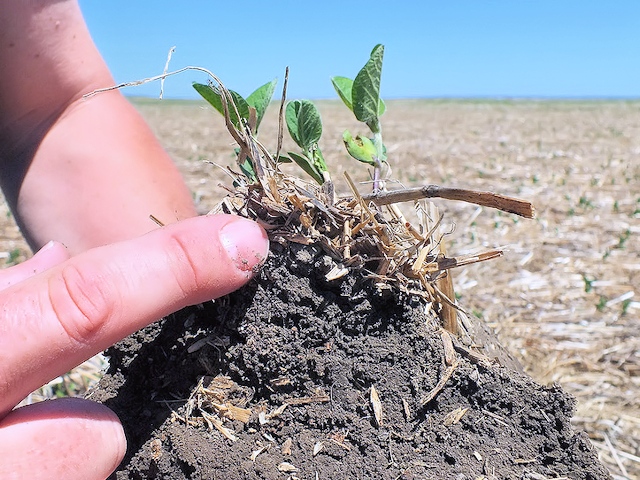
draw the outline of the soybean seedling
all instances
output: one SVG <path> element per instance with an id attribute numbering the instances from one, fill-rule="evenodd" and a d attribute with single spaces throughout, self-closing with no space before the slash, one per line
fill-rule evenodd
<path id="1" fill-rule="evenodd" d="M 343 133 L 343 141 L 349 154 L 358 161 L 372 165 L 374 169 L 373 180 L 373 188 L 374 194 L 381 189 L 380 179 L 382 164 L 387 160 L 385 147 L 382 140 L 380 117 L 386 109 L 385 104 L 380 97 L 380 88 L 384 46 L 379 44 L 373 48 L 369 59 L 353 80 L 347 77 L 337 76 L 332 77 L 331 81 L 337 93 L 344 103 L 354 114 L 356 119 L 366 124 L 372 134 L 371 138 L 360 135 L 353 136 L 348 130 Z"/>
<path id="2" fill-rule="evenodd" d="M 322 124 L 320 114 L 315 104 L 308 100 L 293 100 L 287 104 L 285 118 L 288 130 L 293 140 L 302 150 L 301 154 L 294 152 L 287 152 L 290 158 L 321 185 L 330 180 L 330 175 L 318 143 L 322 133 Z M 287 157 L 280 157 L 280 161 L 288 161 Z"/>
<path id="3" fill-rule="evenodd" d="M 233 108 L 229 108 L 228 104 L 224 101 L 219 87 L 212 83 L 206 84 L 194 83 L 193 87 L 214 109 L 224 116 L 228 113 L 228 119 L 238 131 L 248 128 L 253 136 L 257 136 L 258 130 L 268 106 L 271 102 L 278 81 L 274 79 L 258 88 L 245 99 L 238 93 L 232 90 L 228 90 L 233 100 Z M 238 164 L 244 175 L 252 182 L 256 182 L 256 169 L 249 157 L 240 158 L 240 149 L 236 149 Z"/>

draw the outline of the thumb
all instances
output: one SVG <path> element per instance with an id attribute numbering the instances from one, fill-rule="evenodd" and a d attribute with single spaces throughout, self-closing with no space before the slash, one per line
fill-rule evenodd
<path id="1" fill-rule="evenodd" d="M 137 330 L 160 318 L 184 307 L 222 296 L 238 288 L 250 279 L 255 269 L 267 257 L 268 245 L 266 234 L 255 222 L 229 215 L 214 215 L 192 218 L 155 230 L 139 238 L 90 250 L 0 292 L 0 304 L 3 314 L 0 339 L 0 414 L 6 412 L 31 391 Z"/>
<path id="2" fill-rule="evenodd" d="M 103 480 L 118 466 L 126 451 L 126 442 L 121 424 L 113 412 L 104 406 L 90 401 L 74 398 L 67 398 L 43 402 L 16 409 L 0 421 L 0 449 L 2 456 L 0 463 L 0 479 L 20 479 L 27 478 L 33 480 L 60 478 L 68 480 Z"/>

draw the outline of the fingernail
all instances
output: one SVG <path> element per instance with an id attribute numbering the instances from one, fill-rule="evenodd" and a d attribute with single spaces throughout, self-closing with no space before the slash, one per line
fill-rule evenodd
<path id="1" fill-rule="evenodd" d="M 42 253 L 40 252 L 45 252 L 52 249 L 54 246 L 56 242 L 55 242 L 52 240 L 49 241 L 49 242 L 39 249 L 36 253 L 37 254 Z"/>
<path id="2" fill-rule="evenodd" d="M 267 256 L 269 248 L 269 243 L 266 232 L 256 223 L 252 221 L 241 217 L 237 217 L 232 221 L 224 226 L 220 232 L 220 240 L 223 246 L 240 271 L 251 271 L 264 262 Z"/>
<path id="3" fill-rule="evenodd" d="M 52 265 L 59 263 L 69 258 L 68 252 L 66 248 L 62 243 L 51 240 L 33 255 L 33 258 L 37 258 L 43 260 L 41 261 L 46 261 Z"/>

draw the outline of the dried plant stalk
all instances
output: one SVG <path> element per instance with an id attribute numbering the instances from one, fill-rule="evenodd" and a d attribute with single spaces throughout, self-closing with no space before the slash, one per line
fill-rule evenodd
<path id="1" fill-rule="evenodd" d="M 535 218 L 535 209 L 530 202 L 490 192 L 481 192 L 459 188 L 445 187 L 434 185 L 427 185 L 427 186 L 384 192 L 378 192 L 363 196 L 364 200 L 373 202 L 378 206 L 411 201 L 414 201 L 425 198 L 441 198 L 451 200 L 456 200 L 479 205 L 498 209 L 506 212 L 513 213 L 526 218 Z"/>
<path id="2" fill-rule="evenodd" d="M 449 332 L 454 335 L 458 334 L 458 330 L 457 310 L 453 305 L 455 302 L 455 295 L 451 270 L 444 270 L 441 276 L 435 281 L 438 288 L 447 298 L 449 302 L 442 302 L 441 318 L 443 323 L 443 327 Z M 443 241 L 440 244 L 440 250 L 443 256 L 445 256 L 445 247 Z"/>

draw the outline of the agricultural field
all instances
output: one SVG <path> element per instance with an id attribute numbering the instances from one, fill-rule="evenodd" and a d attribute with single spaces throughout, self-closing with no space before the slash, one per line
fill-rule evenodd
<path id="1" fill-rule="evenodd" d="M 573 425 L 586 431 L 614 478 L 640 478 L 640 263 L 640 102 L 590 101 L 395 100 L 387 102 L 387 111 L 380 120 L 392 170 L 388 189 L 434 184 L 488 191 L 530 200 L 536 207 L 537 219 L 529 220 L 469 204 L 434 199 L 444 217 L 443 228 L 448 255 L 460 255 L 500 246 L 506 252 L 501 258 L 454 270 L 454 287 L 460 307 L 489 324 L 530 375 L 541 384 L 559 383 L 578 400 Z M 226 131 L 222 117 L 202 102 L 137 99 L 133 101 L 177 163 L 202 213 L 210 211 L 223 196 L 231 181 L 224 168 L 233 165 L 233 141 Z M 349 111 L 337 101 L 318 102 L 325 130 L 320 144 L 340 195 L 351 195 L 342 173 L 347 170 L 363 192 L 370 190 L 365 166 L 348 157 L 342 144 L 342 132 L 365 133 Z M 30 255 L 5 205 L 1 215 L 0 262 L 11 265 Z M 78 392 L 99 375 L 100 361 L 96 359 L 49 386 L 45 392 Z M 274 103 L 262 125 L 259 138 L 272 152 L 277 147 L 278 109 Z M 408 219 L 415 217 L 410 203 L 401 206 Z M 285 137 L 284 151 L 295 146 Z"/>

